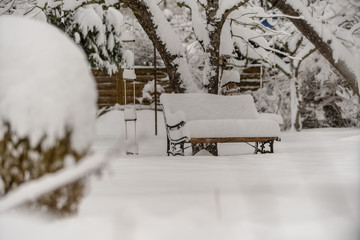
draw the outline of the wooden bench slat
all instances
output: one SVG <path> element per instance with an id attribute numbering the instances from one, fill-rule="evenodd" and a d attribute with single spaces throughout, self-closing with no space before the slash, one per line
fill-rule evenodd
<path id="1" fill-rule="evenodd" d="M 218 143 L 237 142 L 264 142 L 272 140 L 279 140 L 279 138 L 277 137 L 242 137 L 240 138 L 191 138 L 190 141 L 192 143 Z"/>

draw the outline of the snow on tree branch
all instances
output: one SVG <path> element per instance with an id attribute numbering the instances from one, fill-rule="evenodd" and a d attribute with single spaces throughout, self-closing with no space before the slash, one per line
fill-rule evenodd
<path id="1" fill-rule="evenodd" d="M 306 6 L 301 1 L 287 0 L 271 0 L 272 3 L 285 14 L 296 16 L 302 16 L 304 19 L 290 19 L 304 36 L 309 39 L 320 52 L 329 62 L 333 66 L 335 67 L 348 83 L 356 94 L 359 95 L 360 75 L 360 69 L 358 66 L 360 62 L 360 58 L 359 49 L 353 47 L 351 51 L 337 38 L 331 29 L 328 24 L 324 24 L 316 20 Z"/>
<path id="2" fill-rule="evenodd" d="M 194 1 L 190 0 L 177 0 L 177 3 L 181 6 L 185 5 L 184 6 L 188 7 L 191 11 L 192 17 L 192 24 L 196 38 L 205 48 L 210 44 L 210 39 L 200 12 L 199 7 Z"/>
<path id="3" fill-rule="evenodd" d="M 166 19 L 162 11 L 159 7 L 154 1 L 150 0 L 143 0 L 144 3 L 152 14 L 157 34 L 162 41 L 167 47 L 167 49 L 171 54 L 176 55 L 183 55 L 184 53 L 184 48 L 183 50 L 182 44 L 179 38 L 171 27 L 167 20 Z"/>
<path id="4" fill-rule="evenodd" d="M 11 9 L 15 2 L 15 0 L 12 0 L 8 2 L 2 1 L 0 4 L 0 15 L 4 14 L 5 13 Z"/>
<path id="5" fill-rule="evenodd" d="M 352 54 L 336 37 L 327 26 L 322 24 L 321 22 L 315 21 L 311 14 L 304 6 L 301 2 L 290 0 L 286 0 L 294 9 L 298 11 L 301 15 L 313 28 L 319 35 L 322 39 L 330 45 L 333 50 L 333 57 L 336 63 L 340 59 L 344 61 L 353 71 L 356 76 L 360 82 L 360 70 L 358 66 L 360 62 L 360 56 Z"/>
<path id="6" fill-rule="evenodd" d="M 220 0 L 219 7 L 219 8 L 217 11 L 215 16 L 216 18 L 225 20 L 231 12 L 239 8 L 243 5 L 250 1 L 248 0 Z"/>
<path id="7" fill-rule="evenodd" d="M 140 24 L 148 36 L 151 40 L 161 56 L 167 68 L 171 86 L 175 92 L 198 91 L 198 87 L 194 82 L 188 66 L 185 55 L 185 50 L 179 36 L 175 32 L 167 20 L 159 6 L 154 2 L 150 0 L 121 0 L 127 7 L 131 9 Z"/>

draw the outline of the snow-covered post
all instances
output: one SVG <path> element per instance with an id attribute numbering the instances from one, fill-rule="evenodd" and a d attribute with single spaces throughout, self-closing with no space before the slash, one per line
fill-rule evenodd
<path id="1" fill-rule="evenodd" d="M 126 83 L 127 81 L 131 81 L 133 85 L 133 108 L 125 108 L 124 111 L 125 130 L 126 132 L 126 150 L 127 154 L 132 154 L 137 155 L 138 153 L 138 146 L 136 140 L 136 126 L 137 116 L 135 106 L 135 97 L 136 99 L 135 90 L 135 83 L 136 77 L 134 69 L 124 69 L 123 76 L 123 78 L 125 82 L 125 92 L 127 91 L 126 88 Z M 130 129 L 134 129 L 134 131 L 132 135 L 128 134 L 128 128 Z M 129 127 L 128 124 L 129 122 L 134 127 Z"/>
<path id="2" fill-rule="evenodd" d="M 136 124 L 137 116 L 135 107 L 136 95 L 135 90 L 136 80 L 136 76 L 134 68 L 134 54 L 133 52 L 135 48 L 135 37 L 133 32 L 125 37 L 121 40 L 125 43 L 132 43 L 132 50 L 126 50 L 124 54 L 124 58 L 125 68 L 123 72 L 123 79 L 125 83 L 124 94 L 125 92 L 125 106 L 127 103 L 126 95 L 127 89 L 126 85 L 127 81 L 132 82 L 133 92 L 133 108 L 124 108 L 124 116 L 126 136 L 126 150 L 127 154 L 138 154 L 138 146 L 136 140 Z M 129 138 L 128 129 L 134 129 L 134 133 Z M 128 123 L 131 123 L 133 127 L 128 127 Z"/>
<path id="3" fill-rule="evenodd" d="M 3 16 L 0 20 L 0 160 L 0 196 L 9 193 L 22 184 L 29 181 L 41 178 L 47 174 L 52 173 L 64 168 L 72 168 L 87 154 L 93 135 L 97 108 L 96 104 L 97 96 L 95 82 L 84 52 L 66 36 L 56 28 L 48 24 L 28 19 Z M 76 212 L 78 204 L 83 195 L 84 182 L 79 175 L 78 180 L 62 187 L 37 199 L 36 203 L 60 214 L 71 214 Z"/>
<path id="4" fill-rule="evenodd" d="M 155 135 L 157 135 L 157 90 L 156 92 L 157 86 L 157 72 L 156 55 L 156 49 L 154 45 L 154 90 L 155 88 L 154 94 L 155 116 Z"/>

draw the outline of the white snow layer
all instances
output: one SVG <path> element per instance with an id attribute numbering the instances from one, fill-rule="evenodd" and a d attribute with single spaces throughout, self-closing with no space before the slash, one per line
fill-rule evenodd
<path id="1" fill-rule="evenodd" d="M 0 21 L 0 139 L 4 133 L 4 122 L 9 122 L 13 130 L 19 138 L 29 136 L 31 146 L 36 146 L 42 137 L 46 136 L 43 147 L 51 146 L 58 139 L 64 137 L 66 128 L 73 130 L 72 145 L 76 151 L 81 151 L 88 147 L 92 139 L 96 114 L 96 101 L 97 95 L 94 81 L 84 53 L 71 39 L 54 27 L 48 24 L 27 19 L 3 16 Z"/>
<path id="2" fill-rule="evenodd" d="M 190 93 L 185 95 L 183 94 L 169 94 L 163 93 L 160 97 L 160 102 L 173 113 L 178 111 L 182 111 L 185 113 L 187 121 L 202 119 L 254 119 L 258 118 L 258 115 L 254 101 L 252 96 L 250 95 L 225 96 L 202 93 Z"/>
<path id="3" fill-rule="evenodd" d="M 155 25 L 156 31 L 157 34 L 160 38 L 166 45 L 167 46 L 167 50 L 172 54 L 177 55 L 177 54 L 182 55 L 184 54 L 183 46 L 178 36 L 171 27 L 164 15 L 162 11 L 157 4 L 156 1 L 150 0 L 143 0 L 143 1 L 147 6 L 153 15 L 153 20 Z"/>
<path id="4" fill-rule="evenodd" d="M 134 53 L 130 50 L 126 50 L 123 55 L 124 60 L 125 64 L 125 68 L 133 68 L 134 66 Z"/>
<path id="5" fill-rule="evenodd" d="M 217 120 L 211 119 L 213 120 L 197 120 L 189 121 L 186 125 L 186 136 L 190 138 L 212 138 L 245 137 L 280 137 L 280 128 L 278 123 L 274 121 L 267 119 L 215 119 Z"/>
<path id="6" fill-rule="evenodd" d="M 177 58 L 173 61 L 178 67 L 178 71 L 181 75 L 180 77 L 182 81 L 181 87 L 185 88 L 189 92 L 198 92 L 199 90 L 198 86 L 194 83 L 192 75 L 190 72 L 188 64 L 184 54 L 185 54 L 184 47 L 179 37 L 171 26 L 169 22 L 168 22 L 159 6 L 158 6 L 156 1 L 150 0 L 143 0 L 143 1 L 149 9 L 153 15 L 153 20 L 156 30 L 156 32 L 161 41 L 165 44 L 167 51 L 173 55 L 177 55 Z"/>
<path id="7" fill-rule="evenodd" d="M 201 93 L 179 94 L 164 94 L 160 95 L 160 100 L 165 109 L 166 119 L 170 120 L 169 126 L 186 119 L 186 123 L 183 132 L 184 136 L 191 138 L 216 137 L 224 138 L 229 137 L 280 137 L 280 132 L 279 123 L 265 117 L 261 118 L 257 112 L 252 95 L 228 96 L 223 96 Z M 174 119 L 179 116 L 179 119 Z"/>
<path id="8" fill-rule="evenodd" d="M 203 43 L 206 49 L 210 43 L 210 40 L 208 32 L 204 23 L 205 23 L 201 15 L 201 11 L 200 11 L 198 3 L 194 1 L 190 0 L 177 0 L 178 3 L 180 3 L 184 4 L 191 9 L 191 16 L 193 29 L 195 34 L 198 41 Z"/>
<path id="9" fill-rule="evenodd" d="M 284 124 L 284 122 L 282 116 L 278 114 L 270 113 L 259 113 L 259 117 L 262 119 L 270 119 L 276 122 L 280 125 Z"/>
<path id="10" fill-rule="evenodd" d="M 224 85 L 230 82 L 232 82 L 239 83 L 240 81 L 240 75 L 238 71 L 230 70 L 224 70 L 222 74 L 221 80 L 221 84 Z"/>
<path id="11" fill-rule="evenodd" d="M 137 130 L 139 149 L 139 156 L 126 156 L 124 112 L 115 110 L 103 115 L 97 119 L 97 134 L 93 149 L 96 153 L 100 153 L 115 145 L 119 151 L 102 173 L 101 177 L 93 176 L 87 194 L 81 204 L 78 215 L 62 219 L 49 218 L 38 212 L 26 212 L 19 208 L 0 213 L 0 240 L 62 240 L 67 239 L 106 240 L 223 240 L 359 240 L 360 204 L 359 153 L 360 129 L 313 129 L 300 132 L 284 132 L 281 142 L 275 142 L 275 154 L 253 154 L 253 149 L 244 143 L 233 143 L 218 144 L 219 157 L 208 156 L 206 152 L 199 152 L 199 155 L 191 156 L 191 147 L 185 150 L 185 157 L 166 157 L 166 134 L 161 111 L 158 117 L 158 135 L 154 136 L 154 111 L 138 111 Z"/>
<path id="12" fill-rule="evenodd" d="M 128 80 L 134 80 L 136 79 L 136 75 L 134 69 L 124 69 L 123 74 L 123 79 Z"/>
<path id="13" fill-rule="evenodd" d="M 93 29 L 96 29 L 100 32 L 97 36 L 96 43 L 99 45 L 104 45 L 106 40 L 105 31 L 103 23 L 103 21 L 100 16 L 95 10 L 93 7 L 89 6 L 87 7 L 82 7 L 77 10 L 75 14 L 75 19 L 76 23 L 78 23 L 83 34 L 85 36 L 87 35 L 89 31 L 93 31 Z"/>
<path id="14" fill-rule="evenodd" d="M 106 18 L 107 22 L 107 26 L 110 30 L 112 26 L 115 28 L 115 33 L 119 35 L 121 34 L 121 29 L 124 23 L 123 16 L 118 10 L 112 7 L 109 7 L 107 11 L 107 16 Z"/>
<path id="15" fill-rule="evenodd" d="M 134 32 L 130 30 L 126 30 L 122 32 L 121 36 L 121 40 L 124 42 L 130 42 L 135 40 Z"/>
<path id="16" fill-rule="evenodd" d="M 85 0 L 76 0 L 78 1 L 70 0 L 63 0 L 63 5 L 64 3 L 63 8 L 65 10 L 73 10 L 78 7 L 85 2 L 87 1 Z M 50 2 L 49 0 L 48 2 Z"/>
<path id="17" fill-rule="evenodd" d="M 241 0 L 220 0 L 219 3 L 219 8 L 216 13 L 215 18 L 221 19 L 222 15 L 228 10 L 237 5 L 245 1 Z"/>
<path id="18" fill-rule="evenodd" d="M 124 111 L 124 120 L 136 120 L 137 118 L 136 110 L 133 108 L 125 108 Z"/>

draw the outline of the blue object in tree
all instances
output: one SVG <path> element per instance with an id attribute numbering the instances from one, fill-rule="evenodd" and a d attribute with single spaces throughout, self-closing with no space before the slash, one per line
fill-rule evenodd
<path id="1" fill-rule="evenodd" d="M 260 18 L 261 24 L 271 29 L 276 25 L 278 17 L 275 17 L 271 18 Z"/>

